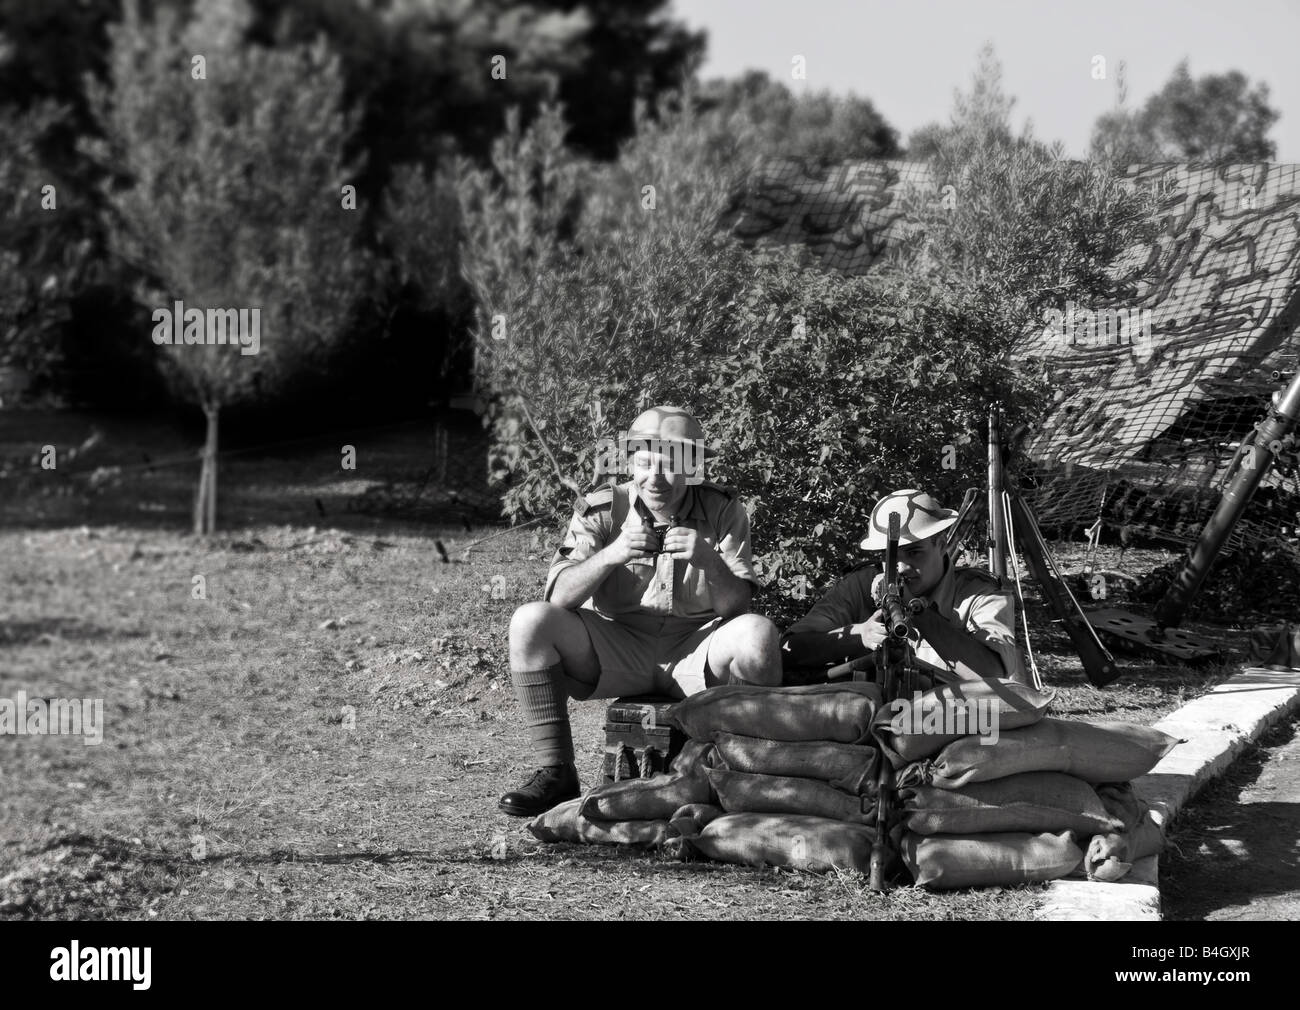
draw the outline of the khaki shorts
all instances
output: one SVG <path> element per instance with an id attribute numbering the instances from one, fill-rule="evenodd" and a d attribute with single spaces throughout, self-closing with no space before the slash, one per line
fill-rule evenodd
<path id="1" fill-rule="evenodd" d="M 576 612 L 587 630 L 600 667 L 600 677 L 592 692 L 584 697 L 574 696 L 576 700 L 602 699 L 633 695 L 664 695 L 675 698 L 682 698 L 702 691 L 719 682 L 707 669 L 708 648 L 712 635 L 724 623 L 721 617 L 700 625 L 672 617 L 660 619 L 637 616 L 634 624 L 607 618 L 589 608 L 580 608 Z"/>

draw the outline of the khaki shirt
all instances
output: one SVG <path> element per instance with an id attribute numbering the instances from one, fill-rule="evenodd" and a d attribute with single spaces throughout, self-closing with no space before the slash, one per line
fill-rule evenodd
<path id="1" fill-rule="evenodd" d="M 622 619 L 634 617 L 680 618 L 702 624 L 717 617 L 703 569 L 661 553 L 653 557 L 635 558 L 611 572 L 585 604 L 608 618 Z M 636 488 L 632 481 L 613 487 L 608 485 L 580 499 L 565 536 L 552 561 L 545 587 L 544 599 L 549 600 L 560 572 L 593 556 L 618 538 L 624 527 L 642 527 L 642 520 L 635 510 Z M 695 530 L 719 555 L 734 575 L 756 585 L 752 564 L 748 514 L 733 491 L 707 482 L 688 487 L 675 524 Z"/>
<path id="2" fill-rule="evenodd" d="M 947 560 L 945 574 L 929 596 L 941 615 L 997 654 L 1009 679 L 1023 679 L 1023 667 L 1016 641 L 1016 612 L 1014 598 L 1010 590 L 999 589 L 996 578 L 982 569 L 954 566 Z M 872 582 L 880 568 L 866 566 L 850 573 L 833 586 L 806 616 L 788 629 L 786 633 L 826 632 L 867 621 L 878 608 L 871 595 Z M 943 670 L 952 670 L 951 666 L 923 638 L 914 644 L 916 658 Z"/>

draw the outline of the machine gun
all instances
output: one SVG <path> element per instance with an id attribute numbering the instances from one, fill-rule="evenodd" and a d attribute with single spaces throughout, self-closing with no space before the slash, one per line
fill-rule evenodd
<path id="1" fill-rule="evenodd" d="M 828 671 L 828 680 L 833 681 L 851 675 L 854 681 L 872 681 L 881 688 L 881 712 L 891 710 L 895 699 L 902 698 L 910 699 L 919 688 L 920 672 L 912 644 L 913 622 L 927 604 L 919 598 L 903 603 L 898 566 L 898 551 L 901 532 L 901 514 L 890 513 L 887 523 L 887 538 L 878 602 L 886 636 L 880 646 L 870 654 L 837 666 Z M 876 891 L 885 890 L 885 876 L 891 862 L 891 836 L 897 820 L 897 800 L 893 766 L 882 754 L 879 762 L 876 799 L 875 838 L 873 842 L 869 867 L 869 886 Z M 963 510 L 964 516 L 974 497 L 968 494 Z"/>
<path id="2" fill-rule="evenodd" d="M 889 711 L 897 697 L 910 698 L 916 686 L 916 668 L 911 640 L 912 622 L 917 612 L 902 602 L 897 556 L 900 536 L 901 517 L 899 513 L 890 513 L 880 603 L 881 617 L 886 629 L 886 637 L 874 654 L 874 681 L 881 687 L 882 711 Z M 871 853 L 869 869 L 869 885 L 873 891 L 883 891 L 890 853 L 890 836 L 895 818 L 896 792 L 892 765 L 882 754 L 879 763 L 876 804 L 876 834 Z M 855 670 L 855 677 L 865 679 L 865 669 Z M 923 605 L 919 600 L 911 603 Z"/>

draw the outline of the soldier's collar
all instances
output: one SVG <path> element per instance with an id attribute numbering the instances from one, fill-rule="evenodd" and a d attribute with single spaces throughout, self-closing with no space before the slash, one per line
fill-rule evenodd
<path id="1" fill-rule="evenodd" d="M 945 569 L 943 575 L 934 589 L 929 595 L 939 608 L 941 613 L 946 614 L 953 609 L 956 592 L 955 566 L 950 555 L 945 551 L 943 555 Z"/>

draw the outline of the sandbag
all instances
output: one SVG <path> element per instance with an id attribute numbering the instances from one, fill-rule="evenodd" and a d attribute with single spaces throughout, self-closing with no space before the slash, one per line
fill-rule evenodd
<path id="1" fill-rule="evenodd" d="M 1164 832 L 1149 811 L 1134 829 L 1129 833 L 1130 841 L 1130 858 L 1136 860 L 1158 854 L 1163 850 L 1165 843 Z"/>
<path id="2" fill-rule="evenodd" d="M 688 804 L 712 802 L 713 797 L 709 783 L 702 773 L 688 774 L 677 773 L 658 775 L 648 779 L 634 779 L 600 784 L 585 795 L 579 814 L 581 818 L 604 821 L 668 820 L 678 808 Z"/>
<path id="3" fill-rule="evenodd" d="M 1136 792 L 1131 782 L 1103 784 L 1097 787 L 1098 796 L 1110 814 L 1121 820 L 1123 826 L 1120 830 L 1130 837 L 1130 856 L 1134 861 L 1159 852 L 1164 848 L 1164 835 L 1160 824 L 1154 819 L 1149 806 Z"/>
<path id="4" fill-rule="evenodd" d="M 1109 814 L 1120 822 L 1119 832 L 1130 832 L 1136 828 L 1147 814 L 1149 807 L 1137 794 L 1131 782 L 1118 782 L 1096 785 L 1095 790 L 1099 799 Z"/>
<path id="5" fill-rule="evenodd" d="M 1066 876 L 1081 864 L 1083 853 L 1073 841 L 1068 830 L 1057 833 L 1000 833 L 969 835 L 942 835 L 926 836 L 908 832 L 903 837 L 901 852 L 904 862 L 917 884 L 937 889 L 948 889 L 981 886 L 1005 886 L 1056 879 Z"/>
<path id="6" fill-rule="evenodd" d="M 840 743 L 804 741 L 796 742 L 766 740 L 729 733 L 719 732 L 714 735 L 717 753 L 726 768 L 738 772 L 815 779 L 827 782 L 838 789 L 863 795 L 875 793 L 879 752 L 875 747 Z"/>
<path id="7" fill-rule="evenodd" d="M 720 769 L 707 769 L 706 774 L 722 808 L 729 813 L 736 812 L 801 814 L 860 823 L 873 823 L 875 819 L 875 803 L 856 794 L 850 794 L 836 789 L 824 782 L 805 778 L 751 774 Z"/>
<path id="8" fill-rule="evenodd" d="M 1084 868 L 1089 878 L 1106 881 L 1118 880 L 1125 876 L 1133 864 L 1138 860 L 1161 852 L 1164 846 L 1163 832 L 1148 810 L 1137 823 L 1127 830 L 1095 835 L 1089 842 L 1084 861 Z"/>
<path id="9" fill-rule="evenodd" d="M 544 842 L 581 842 L 578 824 L 578 813 L 583 797 L 577 797 L 556 806 L 529 821 L 526 827 L 535 837 Z"/>
<path id="10" fill-rule="evenodd" d="M 903 820 L 909 830 L 921 835 L 1023 832 L 1034 833 L 1072 831 L 1084 837 L 1120 830 L 1123 823 L 1110 815 L 1091 785 L 1073 776 L 1051 772 L 1031 772 L 968 785 L 958 789 L 942 789 L 931 786 L 906 787 L 899 792 Z"/>
<path id="11" fill-rule="evenodd" d="M 694 852 L 719 861 L 752 865 L 762 864 L 822 873 L 837 868 L 865 873 L 869 871 L 871 849 L 875 836 L 874 829 L 868 826 L 809 816 L 748 813 L 727 814 L 712 821 L 698 836 L 686 841 Z"/>
<path id="12" fill-rule="evenodd" d="M 963 737 L 978 735 L 985 739 L 987 746 L 995 746 L 1001 732 L 1031 725 L 1041 720 L 1055 697 L 1054 692 L 1043 693 L 1013 680 L 988 679 L 940 685 L 926 692 L 916 692 L 909 698 L 900 698 L 881 708 L 876 718 L 877 732 L 892 755 L 895 767 L 935 754 L 948 744 Z"/>
<path id="13" fill-rule="evenodd" d="M 626 844 L 652 848 L 660 846 L 669 836 L 669 823 L 668 819 L 611 821 L 595 820 L 583 816 L 580 810 L 577 820 L 578 833 L 581 841 L 588 844 Z"/>
<path id="14" fill-rule="evenodd" d="M 977 738 L 964 738 L 950 743 L 933 758 L 910 764 L 899 774 L 898 785 L 928 785 L 951 789 L 1028 772 L 1055 771 L 1073 775 L 1092 783 L 1122 782 L 1145 774 L 1180 741 L 1155 728 L 1124 722 L 1083 722 L 1046 718 L 1032 726 L 1002 733 L 997 744 L 983 747 Z"/>
<path id="15" fill-rule="evenodd" d="M 668 772 L 689 775 L 702 773 L 703 769 L 717 766 L 722 760 L 712 742 L 705 740 L 688 740 L 669 765 Z"/>
<path id="16" fill-rule="evenodd" d="M 710 822 L 725 814 L 720 806 L 707 804 L 689 804 L 676 811 L 669 820 L 669 835 L 690 837 L 699 834 Z"/>
<path id="17" fill-rule="evenodd" d="M 822 684 L 786 688 L 731 684 L 708 689 L 673 705 L 666 714 L 690 737 L 697 740 L 712 739 L 718 732 L 779 741 L 827 741 L 855 744 L 868 740 L 873 717 L 880 702 L 880 688 L 869 682 L 850 682 L 843 684 Z"/>
<path id="18" fill-rule="evenodd" d="M 1128 853 L 1128 838 L 1120 832 L 1094 835 L 1089 841 L 1084 858 L 1083 866 L 1088 879 L 1106 882 L 1115 882 L 1125 877 L 1133 865 Z"/>

